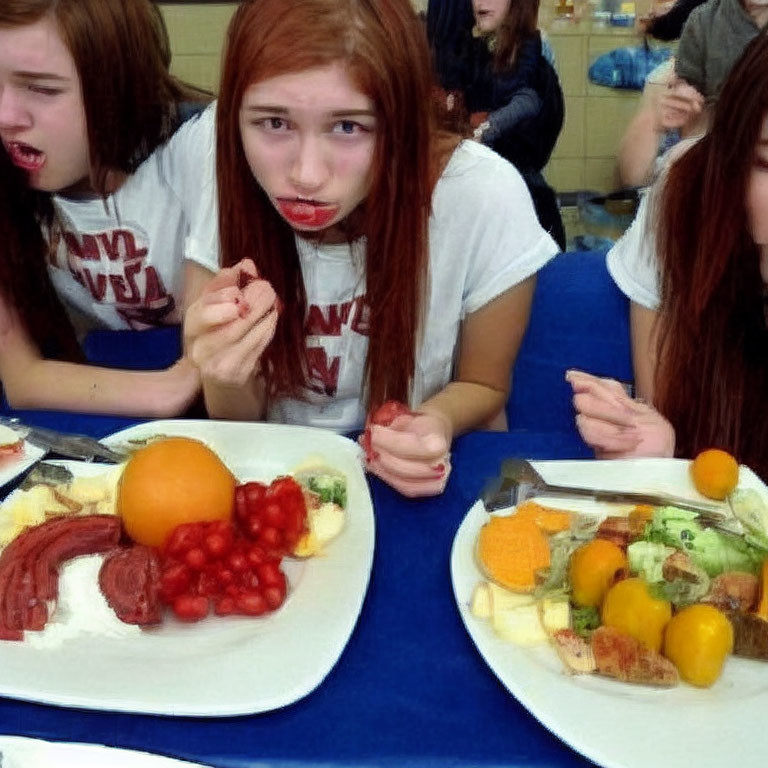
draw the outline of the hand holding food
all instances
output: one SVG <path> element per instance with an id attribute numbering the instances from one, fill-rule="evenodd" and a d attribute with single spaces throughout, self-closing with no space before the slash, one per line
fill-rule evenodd
<path id="1" fill-rule="evenodd" d="M 366 453 L 366 468 L 404 495 L 413 497 L 435 495 L 443 492 L 450 473 L 450 430 L 445 419 L 435 414 L 409 410 L 404 404 L 389 401 L 380 407 L 368 420 L 360 442 Z"/>
<path id="2" fill-rule="evenodd" d="M 577 427 L 584 441 L 594 449 L 598 458 L 625 458 L 635 456 L 648 456 L 671 457 L 674 453 L 675 439 L 674 430 L 669 422 L 653 407 L 641 401 L 630 398 L 620 383 L 612 379 L 601 378 L 579 371 L 571 370 L 566 373 L 566 379 L 573 387 Z"/>
<path id="3" fill-rule="evenodd" d="M 273 338 L 279 313 L 277 296 L 268 281 L 260 279 L 252 260 L 245 259 L 233 267 L 223 269 L 208 283 L 199 299 L 191 305 L 185 314 L 184 327 L 184 341 L 187 354 L 200 369 L 203 378 L 224 386 L 243 387 L 258 371 L 261 354 Z"/>

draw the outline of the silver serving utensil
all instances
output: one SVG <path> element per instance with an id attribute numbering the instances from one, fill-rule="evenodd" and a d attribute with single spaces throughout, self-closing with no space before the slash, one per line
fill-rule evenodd
<path id="1" fill-rule="evenodd" d="M 683 509 L 724 517 L 720 506 L 711 503 L 695 501 L 671 495 L 636 492 L 617 491 L 553 485 L 548 484 L 527 460 L 520 459 L 508 459 L 503 462 L 501 476 L 494 481 L 481 493 L 481 497 L 488 511 L 515 506 L 524 500 L 538 496 L 574 497 L 587 498 L 602 502 L 617 503 L 646 504 L 654 506 L 673 506 Z"/>
<path id="2" fill-rule="evenodd" d="M 127 458 L 127 454 L 110 448 L 94 438 L 85 435 L 64 433 L 49 429 L 29 426 L 22 423 L 16 418 L 0 417 L 0 424 L 8 427 L 15 431 L 19 436 L 34 445 L 46 451 L 63 457 L 87 461 L 97 460 L 109 463 L 120 463 Z"/>
<path id="3" fill-rule="evenodd" d="M 74 477 L 72 473 L 67 467 L 43 461 L 40 461 L 29 470 L 18 487 L 22 490 L 28 490 L 37 485 L 48 485 L 54 487 L 70 483 Z"/>

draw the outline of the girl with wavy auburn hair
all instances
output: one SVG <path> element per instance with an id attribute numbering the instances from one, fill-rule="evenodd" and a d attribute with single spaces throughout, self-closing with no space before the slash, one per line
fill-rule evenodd
<path id="1" fill-rule="evenodd" d="M 628 412 L 621 418 L 593 394 L 608 383 L 582 382 L 575 373 L 584 436 L 597 447 L 617 454 L 675 454 L 689 457 L 712 446 L 727 450 L 768 480 L 768 430 L 761 427 L 768 414 L 768 332 L 766 325 L 768 270 L 768 78 L 768 37 L 764 32 L 750 44 L 724 84 L 709 132 L 695 143 L 688 142 L 647 200 L 631 230 L 609 255 L 609 267 L 618 285 L 631 299 L 634 366 L 640 395 L 657 407 L 623 401 L 617 404 Z M 646 236 L 654 220 L 657 227 Z"/>
<path id="2" fill-rule="evenodd" d="M 126 372 L 83 365 L 73 338 L 95 328 L 141 329 L 180 321 L 182 308 L 196 297 L 203 283 L 218 269 L 213 162 L 213 109 L 181 125 L 191 102 L 208 101 L 206 96 L 169 75 L 170 53 L 166 31 L 158 9 L 148 0 L 7 0 L 0 5 L 0 128 L 3 195 L 14 198 L 14 206 L 0 206 L 0 231 L 7 234 L 0 263 L 0 377 L 7 400 L 13 407 L 62 409 L 142 415 L 169 415 L 183 411 L 200 390 L 197 369 L 184 358 L 165 371 Z"/>
<path id="3" fill-rule="evenodd" d="M 483 146 L 437 133 L 431 124 L 429 58 L 423 29 L 408 0 L 294 0 L 289 14 L 280 0 L 254 0 L 241 4 L 230 25 L 217 113 L 217 159 L 223 270 L 187 314 L 185 330 L 189 352 L 200 367 L 207 406 L 212 416 L 302 423 L 345 431 L 362 428 L 368 414 L 392 399 L 401 403 L 390 426 L 373 426 L 368 467 L 406 494 L 439 492 L 448 477 L 448 449 L 455 434 L 484 424 L 503 411 L 511 369 L 527 321 L 536 272 L 558 249 L 538 224 L 523 181 L 513 168 Z"/>

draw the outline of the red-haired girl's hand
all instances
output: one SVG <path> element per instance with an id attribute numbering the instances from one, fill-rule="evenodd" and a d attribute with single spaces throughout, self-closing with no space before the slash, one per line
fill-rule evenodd
<path id="1" fill-rule="evenodd" d="M 255 264 L 246 258 L 233 267 L 222 269 L 206 286 L 200 297 L 186 311 L 184 321 L 184 340 L 186 353 L 199 368 L 203 379 L 221 386 L 242 387 L 258 373 L 262 354 L 274 335 L 278 316 L 278 302 L 274 291 L 267 281 L 259 279 Z"/>
<path id="2" fill-rule="evenodd" d="M 672 425 L 653 407 L 639 400 L 632 399 L 618 381 L 596 377 L 580 371 L 567 371 L 566 379 L 573 387 L 577 427 L 584 441 L 593 448 L 598 458 L 620 458 L 638 456 L 670 457 L 674 455 L 675 435 Z"/>
<path id="3" fill-rule="evenodd" d="M 437 495 L 443 491 L 451 471 L 450 460 L 451 428 L 446 419 L 434 413 L 414 412 L 402 404 L 386 403 L 369 418 L 360 441 L 366 452 L 366 468 L 404 495 L 411 497 Z"/>

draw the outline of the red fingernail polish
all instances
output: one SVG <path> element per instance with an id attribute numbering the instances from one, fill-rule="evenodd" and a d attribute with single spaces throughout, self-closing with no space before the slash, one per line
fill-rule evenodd
<path id="1" fill-rule="evenodd" d="M 440 463 L 432 467 L 433 470 L 441 474 L 444 473 L 446 468 L 444 463 Z"/>

